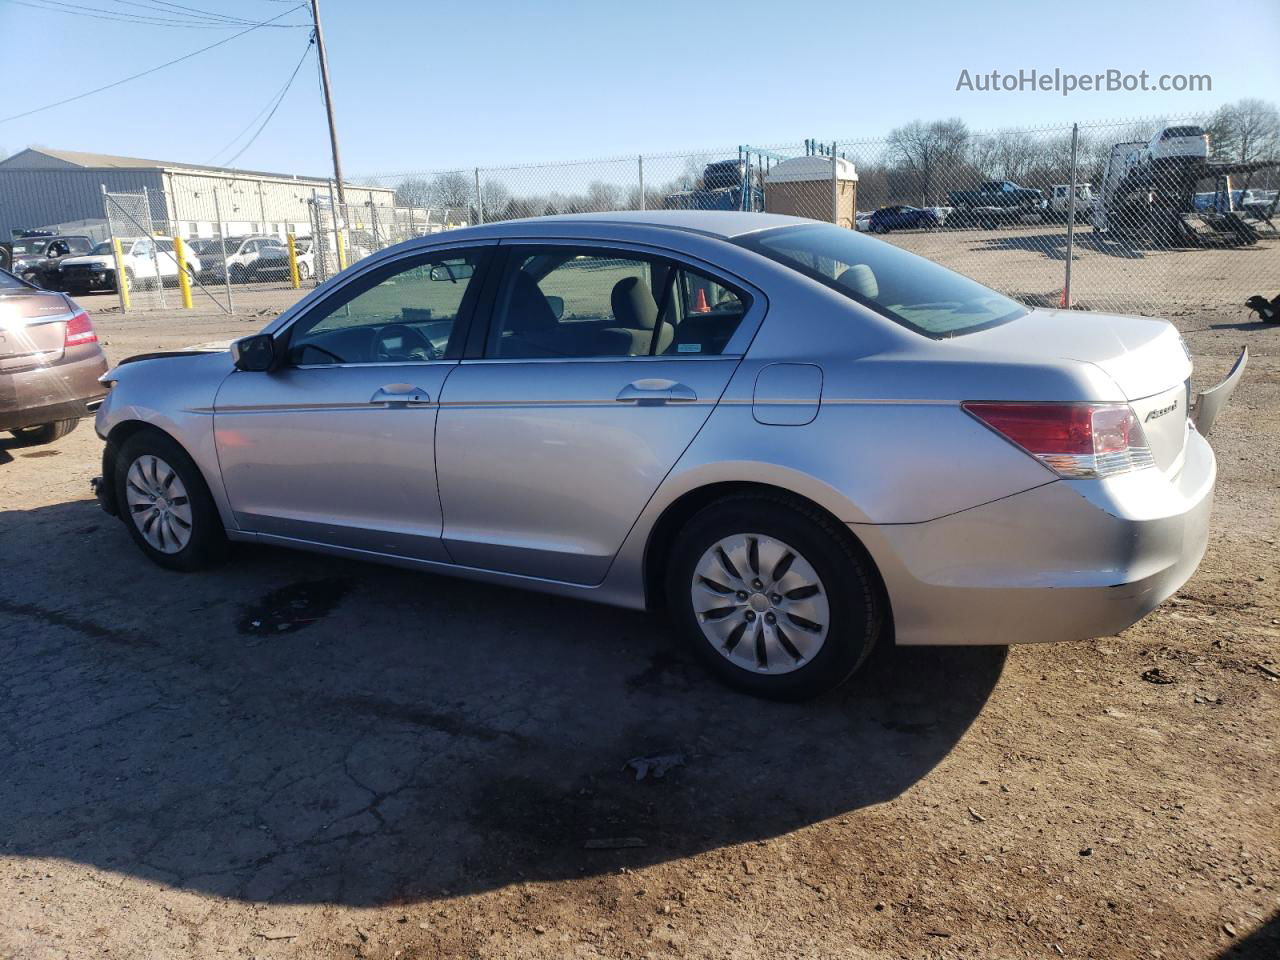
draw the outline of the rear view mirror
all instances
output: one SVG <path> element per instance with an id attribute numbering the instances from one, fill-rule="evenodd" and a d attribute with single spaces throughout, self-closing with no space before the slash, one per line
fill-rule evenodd
<path id="1" fill-rule="evenodd" d="M 261 372 L 270 370 L 275 360 L 274 339 L 270 334 L 258 334 L 239 339 L 231 344 L 230 350 L 236 369 L 248 372 Z"/>
<path id="2" fill-rule="evenodd" d="M 555 295 L 545 295 L 544 298 L 554 314 L 556 319 L 559 320 L 562 318 L 564 311 L 564 301 L 563 297 Z"/>
<path id="3" fill-rule="evenodd" d="M 455 281 L 472 278 L 475 269 L 471 264 L 454 262 L 435 265 L 431 267 L 429 275 L 432 281 Z"/>

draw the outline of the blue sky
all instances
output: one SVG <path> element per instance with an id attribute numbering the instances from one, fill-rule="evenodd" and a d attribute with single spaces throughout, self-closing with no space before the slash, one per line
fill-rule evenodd
<path id="1" fill-rule="evenodd" d="M 915 2 L 895 4 L 772 0 L 606 2 L 407 0 L 321 0 L 347 176 L 802 141 L 874 137 L 908 120 L 960 115 L 975 129 L 1198 112 L 1251 95 L 1280 100 L 1280 4 L 1273 0 L 1222 0 L 1215 4 L 1078 0 L 1071 4 Z M 274 97 L 304 52 L 306 29 L 261 29 L 170 69 L 76 102 L 0 125 L 0 147 L 12 152 L 30 144 L 193 162 L 224 161 L 239 145 L 224 149 Z M 236 32 L 132 25 L 51 10 L 52 0 L 0 0 L 0 59 L 10 72 L 3 117 L 133 74 Z M 328 169 L 327 136 L 314 63 L 310 56 L 274 117 L 236 166 L 323 175 Z M 955 90 L 960 72 L 1032 70 L 1211 74 L 1211 93 L 975 93 Z M 62 0 L 105 13 L 187 17 L 179 5 L 258 21 L 289 10 L 292 0 Z M 307 14 L 298 9 L 280 22 L 303 22 Z"/>

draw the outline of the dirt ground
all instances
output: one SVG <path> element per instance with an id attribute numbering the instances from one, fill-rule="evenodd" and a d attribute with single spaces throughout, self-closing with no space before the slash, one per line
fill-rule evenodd
<path id="1" fill-rule="evenodd" d="M 850 686 L 819 702 L 789 706 L 752 701 L 718 687 L 654 622 L 638 614 L 317 556 L 246 547 L 217 572 L 186 576 L 155 569 L 89 497 L 101 447 L 88 424 L 50 447 L 0 449 L 0 958 L 401 957 L 1207 958 L 1280 956 L 1280 475 L 1280 327 L 1262 328 L 1241 307 L 1199 305 L 1174 311 L 1197 362 L 1196 386 L 1215 383 L 1245 342 L 1254 360 L 1213 438 L 1221 469 L 1212 537 L 1201 569 L 1175 598 L 1119 637 L 1062 645 L 879 651 Z M 87 299 L 113 358 L 253 332 L 267 317 L 112 313 L 109 297 Z"/>

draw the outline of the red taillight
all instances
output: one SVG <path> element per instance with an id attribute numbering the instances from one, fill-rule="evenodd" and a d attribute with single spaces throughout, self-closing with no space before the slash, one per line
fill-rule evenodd
<path id="1" fill-rule="evenodd" d="M 1128 404 L 1081 404 L 972 402 L 963 404 L 963 409 L 1064 477 L 1105 477 L 1154 465 L 1141 425 Z"/>
<path id="2" fill-rule="evenodd" d="M 66 323 L 64 347 L 69 347 L 98 342 L 98 338 L 87 312 L 79 311 Z"/>

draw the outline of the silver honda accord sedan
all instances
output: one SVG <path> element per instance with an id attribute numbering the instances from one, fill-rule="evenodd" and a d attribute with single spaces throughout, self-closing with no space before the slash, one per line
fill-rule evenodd
<path id="1" fill-rule="evenodd" d="M 487 225 L 412 240 L 361 261 L 225 352 L 147 355 L 113 369 L 96 428 L 106 443 L 98 497 L 155 563 L 190 572 L 222 559 L 231 540 L 297 547 L 637 608 L 662 609 L 710 669 L 736 688 L 771 698 L 806 698 L 844 681 L 883 637 L 899 644 L 999 644 L 1067 640 L 1115 633 L 1144 616 L 1192 575 L 1205 549 L 1217 467 L 1204 435 L 1239 379 L 1245 360 L 1189 414 L 1191 362 L 1178 332 L 1164 320 L 1030 308 L 879 239 L 813 221 L 772 215 L 684 211 L 552 217 Z"/>

